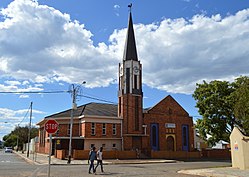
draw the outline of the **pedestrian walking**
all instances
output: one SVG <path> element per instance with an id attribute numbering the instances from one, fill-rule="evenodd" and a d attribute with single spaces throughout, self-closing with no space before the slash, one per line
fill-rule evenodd
<path id="1" fill-rule="evenodd" d="M 90 160 L 90 164 L 88 173 L 91 174 L 91 168 L 93 171 L 93 173 L 95 173 L 94 162 L 95 159 L 96 161 L 96 150 L 95 149 L 97 148 L 93 147 L 92 148 L 90 152 L 89 151 L 88 165 Z"/>
<path id="2" fill-rule="evenodd" d="M 96 172 L 97 167 L 100 165 L 102 174 L 104 172 L 103 167 L 103 160 L 102 162 L 103 158 L 103 147 L 99 147 L 101 148 L 97 151 L 97 164 L 94 171 Z"/>

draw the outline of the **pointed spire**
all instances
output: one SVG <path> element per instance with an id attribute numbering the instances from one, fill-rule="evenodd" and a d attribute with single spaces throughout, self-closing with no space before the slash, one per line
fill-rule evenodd
<path id="1" fill-rule="evenodd" d="M 134 31 L 133 26 L 131 11 L 130 10 L 129 19 L 128 28 L 127 33 L 125 46 L 124 51 L 123 60 L 133 60 L 138 61 L 136 46 Z"/>

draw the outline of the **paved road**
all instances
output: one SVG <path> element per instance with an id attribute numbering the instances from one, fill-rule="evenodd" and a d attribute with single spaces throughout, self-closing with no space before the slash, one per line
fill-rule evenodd
<path id="1" fill-rule="evenodd" d="M 20 157 L 13 153 L 4 153 L 4 151 L 2 150 L 0 150 L 0 176 L 12 177 L 21 176 L 26 176 L 36 169 L 37 167 L 37 166 L 27 163 L 24 159 Z"/>
<path id="2" fill-rule="evenodd" d="M 93 176 L 100 176 L 121 177 L 161 177 L 165 176 L 174 177 L 198 177 L 195 175 L 180 174 L 176 172 L 182 169 L 190 169 L 200 167 L 211 167 L 215 166 L 224 165 L 224 163 L 209 162 L 201 162 L 195 163 L 188 162 L 184 163 L 175 163 L 167 164 L 163 163 L 155 164 L 132 164 L 130 165 L 126 164 L 112 165 L 108 165 L 104 166 L 104 173 L 101 173 L 99 168 L 97 171 L 97 175 Z M 58 177 L 89 177 L 94 175 L 88 173 L 88 165 L 51 165 L 51 176 Z M 47 177 L 47 165 L 37 165 L 37 168 L 29 173 L 24 174 L 24 173 L 17 175 L 21 176 L 42 177 Z"/>
<path id="3" fill-rule="evenodd" d="M 184 177 L 195 177 L 195 175 L 180 174 L 176 171 L 187 169 L 206 168 L 211 167 L 228 166 L 232 164 L 229 162 L 181 162 L 177 163 L 167 163 L 145 164 L 128 164 L 106 165 L 104 167 L 105 173 L 101 173 L 99 168 L 96 176 L 124 177 L 153 177 L 157 176 Z M 0 151 L 0 177 L 10 177 L 14 176 L 25 177 L 23 176 L 32 177 L 44 177 L 48 176 L 47 172 L 48 168 L 48 165 L 36 165 L 29 163 L 25 161 L 16 154 L 7 154 Z M 51 165 L 51 177 L 81 177 L 93 176 L 92 174 L 88 174 L 88 165 L 79 164 L 81 165 Z"/>

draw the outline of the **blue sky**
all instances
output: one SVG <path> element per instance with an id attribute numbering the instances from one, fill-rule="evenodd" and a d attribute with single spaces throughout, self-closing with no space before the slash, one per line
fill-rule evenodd
<path id="1" fill-rule="evenodd" d="M 128 3 L 133 3 L 132 12 L 139 60 L 143 66 L 143 79 L 144 107 L 151 107 L 169 94 L 173 96 L 194 119 L 198 119 L 198 113 L 192 95 L 196 83 L 200 83 L 204 80 L 209 81 L 216 79 L 230 81 L 241 75 L 248 75 L 249 55 L 248 43 L 249 39 L 249 1 L 241 0 L 167 0 L 149 1 L 139 0 L 135 1 L 115 0 L 98 1 L 94 0 L 39 0 L 35 1 L 27 0 L 0 0 L 0 92 L 17 91 L 27 92 L 34 91 L 69 91 L 70 85 L 87 81 L 82 87 L 82 95 L 117 103 L 117 81 L 118 63 L 122 61 L 122 57 L 128 20 Z M 33 104 L 33 115 L 32 124 L 38 123 L 45 116 L 71 108 L 71 98 L 69 92 L 59 94 L 0 94 L 0 140 L 6 134 L 10 133 L 18 123 L 22 126 L 28 123 L 28 116 L 24 117 L 32 100 Z M 91 102 L 98 102 L 97 100 L 82 97 L 77 100 L 78 105 Z"/>

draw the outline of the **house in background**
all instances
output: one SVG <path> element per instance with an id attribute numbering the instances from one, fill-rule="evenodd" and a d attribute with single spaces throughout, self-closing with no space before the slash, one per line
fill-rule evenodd
<path id="1" fill-rule="evenodd" d="M 215 143 L 215 145 L 213 146 L 209 146 L 206 141 L 199 136 L 199 132 L 198 134 L 196 129 L 194 129 L 194 140 L 195 146 L 194 148 L 199 151 L 203 150 L 204 149 L 230 149 L 230 143 L 226 142 L 222 140 L 218 141 L 220 142 Z M 208 139 L 209 138 L 212 136 L 208 135 Z"/>
<path id="2" fill-rule="evenodd" d="M 194 151 L 194 139 L 193 120 L 177 101 L 170 96 L 166 97 L 150 109 L 143 110 L 142 72 L 142 65 L 138 58 L 131 12 L 130 12 L 126 39 L 123 58 L 119 65 L 118 94 L 118 105 L 98 103 L 90 103 L 85 105 L 79 106 L 75 112 L 73 121 L 72 150 L 88 150 L 93 146 L 103 146 L 105 150 L 116 150 L 129 151 L 138 150 L 142 152 L 159 151 Z M 38 152 L 48 153 L 49 147 L 49 137 L 47 133 L 44 129 L 44 125 L 48 119 L 55 119 L 59 124 L 59 131 L 53 137 L 53 143 L 52 150 L 59 149 L 67 150 L 69 145 L 70 119 L 71 109 L 55 114 L 46 117 L 37 124 L 40 126 L 39 131 L 39 142 L 37 145 Z"/>
<path id="3" fill-rule="evenodd" d="M 197 132 L 196 128 L 195 130 L 194 128 L 194 148 L 199 151 L 202 151 L 200 150 L 208 148 L 208 145 L 205 140 L 202 139 Z"/>
<path id="4" fill-rule="evenodd" d="M 225 141 L 221 140 L 218 142 L 213 146 L 212 145 L 212 149 L 230 149 L 230 143 L 229 143 Z"/>

